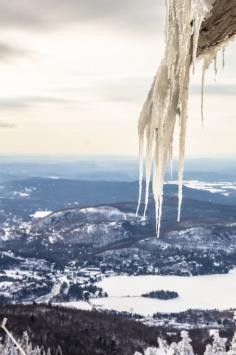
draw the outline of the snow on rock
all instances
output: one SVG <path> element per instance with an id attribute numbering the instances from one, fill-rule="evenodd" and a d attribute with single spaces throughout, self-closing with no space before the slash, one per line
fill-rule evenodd
<path id="1" fill-rule="evenodd" d="M 51 219 L 60 221 L 62 218 L 67 219 L 71 221 L 76 219 L 84 222 L 90 223 L 91 227 L 90 225 L 88 232 L 90 233 L 94 227 L 93 224 L 97 224 L 99 222 L 111 222 L 113 223 L 123 221 L 135 221 L 139 220 L 134 213 L 127 213 L 122 211 L 115 207 L 109 206 L 100 206 L 96 207 L 80 208 L 75 208 L 63 210 L 52 213 L 49 211 L 45 211 L 48 215 L 42 216 L 40 215 L 44 213 L 44 211 L 38 211 L 36 217 L 49 217 L 39 223 L 50 223 Z M 112 223 L 111 226 L 115 226 Z"/>
<path id="2" fill-rule="evenodd" d="M 125 220 L 131 218 L 136 219 L 136 218 L 135 214 L 131 213 L 125 213 L 121 211 L 117 208 L 110 206 L 101 206 L 99 207 L 92 207 L 80 209 L 80 212 L 85 214 L 89 217 L 91 215 L 98 215 L 105 216 L 109 219 L 116 220 Z"/>
<path id="3" fill-rule="evenodd" d="M 211 183 L 203 182 L 195 180 L 191 180 L 189 181 L 183 182 L 184 185 L 192 189 L 203 190 L 213 193 L 221 193 L 226 191 L 223 189 L 222 188 L 222 183 Z"/>
<path id="4" fill-rule="evenodd" d="M 130 225 L 135 225 L 136 223 L 140 223 L 140 218 L 136 217 L 135 213 L 127 212 L 127 213 L 113 206 L 103 206 L 66 209 L 52 213 L 48 216 L 35 221 L 32 225 L 31 231 L 39 232 L 50 236 L 45 238 L 45 243 L 49 243 L 52 244 L 59 240 L 63 240 L 67 243 L 81 243 L 92 244 L 97 247 L 106 245 L 128 237 L 130 232 L 124 226 L 125 222 L 129 222 Z"/>
<path id="5" fill-rule="evenodd" d="M 23 198 L 29 197 L 31 195 L 29 193 L 25 192 L 19 192 L 19 196 Z"/>
<path id="6" fill-rule="evenodd" d="M 146 182 L 145 205 L 144 215 L 145 215 L 149 198 L 149 187 L 151 179 L 152 165 L 153 163 L 153 193 L 156 206 L 156 217 L 157 235 L 159 238 L 160 230 L 160 224 L 162 211 L 164 178 L 166 166 L 171 163 L 174 131 L 177 117 L 179 118 L 180 131 L 179 142 L 179 170 L 178 177 L 179 189 L 178 222 L 180 219 L 180 214 L 182 202 L 182 191 L 184 167 L 185 147 L 187 120 L 187 112 L 190 68 L 191 63 L 195 64 L 196 59 L 199 34 L 202 22 L 210 13 L 214 0 L 166 0 L 167 11 L 166 18 L 166 47 L 164 59 L 162 61 L 140 115 L 138 128 L 139 134 L 140 157 L 139 198 L 137 212 L 138 213 L 142 195 L 143 165 L 144 155 L 146 163 L 145 172 Z M 204 73 L 212 61 L 215 57 L 216 53 L 212 51 L 204 56 Z M 144 154 L 144 146 L 146 146 L 146 153 Z"/>
<path id="7" fill-rule="evenodd" d="M 42 218 L 46 217 L 52 213 L 52 211 L 36 211 L 35 213 L 30 216 L 33 217 L 35 219 Z"/>

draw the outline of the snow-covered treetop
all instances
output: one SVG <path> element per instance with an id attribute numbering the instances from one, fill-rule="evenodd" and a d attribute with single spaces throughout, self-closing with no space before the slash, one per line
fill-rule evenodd
<path id="1" fill-rule="evenodd" d="M 144 355 L 191 355 L 195 355 L 191 343 L 191 339 L 187 331 L 181 331 L 181 341 L 178 343 L 173 342 L 169 346 L 166 341 L 161 338 L 158 338 L 158 342 L 159 348 L 148 348 L 144 351 Z M 234 334 L 231 342 L 230 349 L 226 352 L 226 344 L 227 338 L 221 338 L 217 329 L 211 332 L 213 339 L 212 344 L 207 344 L 204 355 L 236 355 L 236 331 Z M 142 353 L 137 352 L 133 355 L 143 355 Z"/>
<path id="2" fill-rule="evenodd" d="M 31 342 L 28 334 L 27 331 L 24 332 L 21 339 L 16 340 L 13 335 L 9 332 L 6 326 L 7 319 L 5 318 L 4 318 L 0 326 L 4 331 L 6 333 L 6 337 L 5 338 L 2 342 L 0 340 L 0 354 L 3 355 L 51 355 L 51 353 L 50 349 L 46 350 L 45 350 L 43 346 L 38 346 L 34 347 Z M 58 355 L 62 355 L 62 351 L 61 353 Z"/>

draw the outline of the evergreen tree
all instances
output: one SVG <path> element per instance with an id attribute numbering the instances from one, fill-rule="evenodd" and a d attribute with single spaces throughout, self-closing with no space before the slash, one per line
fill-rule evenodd
<path id="1" fill-rule="evenodd" d="M 214 354 L 219 355 L 225 355 L 226 353 L 226 340 L 225 338 L 221 338 L 219 334 L 219 330 L 215 330 L 213 336 L 214 341 L 213 342 L 212 346 Z"/>
<path id="2" fill-rule="evenodd" d="M 158 348 L 150 347 L 146 349 L 144 353 L 144 355 L 157 355 L 158 353 L 159 348 L 158 350 Z"/>
<path id="3" fill-rule="evenodd" d="M 182 331 L 181 334 L 182 340 L 178 343 L 179 351 L 180 355 L 194 355 L 193 349 L 191 343 L 192 340 L 191 339 L 187 331 Z"/>
<path id="4" fill-rule="evenodd" d="M 18 342 L 18 343 L 26 354 L 29 355 L 51 355 L 51 352 L 49 348 L 46 353 L 44 349 L 44 347 L 38 347 L 40 346 L 33 347 L 27 332 L 25 331 L 22 336 L 22 337 Z M 22 355 L 22 352 L 18 349 L 17 349 L 15 344 L 13 342 L 8 335 L 7 335 L 4 341 L 0 343 L 0 354 L 3 355 Z M 60 352 L 58 352 L 58 355 L 62 355 L 62 352 L 60 347 Z"/>
<path id="5" fill-rule="evenodd" d="M 236 332 L 235 332 L 232 339 L 230 349 L 228 352 L 229 355 L 236 355 Z"/>
<path id="6" fill-rule="evenodd" d="M 177 343 L 175 342 L 171 343 L 171 344 L 168 351 L 168 355 L 179 355 L 180 353 L 179 347 Z"/>

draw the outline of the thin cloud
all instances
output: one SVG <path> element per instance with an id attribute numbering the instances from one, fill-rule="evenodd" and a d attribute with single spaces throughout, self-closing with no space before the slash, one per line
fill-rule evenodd
<path id="1" fill-rule="evenodd" d="M 118 80 L 107 83 L 100 83 L 96 88 L 97 95 L 99 99 L 104 101 L 125 102 L 137 102 L 142 101 L 146 98 L 146 93 L 150 85 L 151 77 L 136 76 L 138 77 L 132 77 L 122 78 Z"/>
<path id="2" fill-rule="evenodd" d="M 80 96 L 80 102 L 84 100 L 93 102 L 94 100 L 98 101 L 109 102 L 136 102 L 143 101 L 150 86 L 150 82 L 152 81 L 152 76 L 145 75 L 141 75 L 137 73 L 135 76 L 125 75 L 121 75 L 117 78 L 111 77 L 101 78 L 93 81 L 88 84 L 81 84 L 78 82 L 76 86 L 74 84 L 72 87 L 68 86 L 64 88 L 56 88 L 57 93 L 64 94 L 68 95 L 76 93 Z"/>
<path id="3" fill-rule="evenodd" d="M 0 128 L 14 128 L 17 126 L 13 123 L 11 123 L 0 121 Z"/>
<path id="4" fill-rule="evenodd" d="M 4 43 L 0 42 L 0 61 L 6 61 L 14 59 L 18 57 L 29 55 L 30 55 L 31 52 L 30 51 L 19 47 Z"/>
<path id="5" fill-rule="evenodd" d="M 26 108 L 30 107 L 34 105 L 49 104 L 55 104 L 53 103 L 59 104 L 63 104 L 72 102 L 61 98 L 51 97 L 33 96 L 31 97 L 25 97 L 5 98 L 1 98 L 0 101 L 0 110 L 4 110 L 19 109 Z"/>
<path id="6" fill-rule="evenodd" d="M 133 31 L 141 30 L 145 32 L 149 32 L 155 29 L 155 34 L 160 26 L 160 22 L 163 22 L 163 17 L 164 1 L 148 0 L 95 0 L 43 0 L 39 1 L 21 0 L 5 1 L 0 3 L 0 22 L 1 26 L 8 27 L 44 29 L 50 29 L 74 23 L 81 23 L 101 21 L 113 26 L 117 26 L 121 29 L 128 28 Z"/>

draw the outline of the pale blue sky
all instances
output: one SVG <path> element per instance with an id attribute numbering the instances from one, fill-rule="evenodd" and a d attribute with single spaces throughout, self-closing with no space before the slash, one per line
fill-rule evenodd
<path id="1" fill-rule="evenodd" d="M 136 155 L 138 150 L 137 119 L 154 74 L 162 57 L 163 49 L 164 0 L 18 0 L 0 0 L 0 79 L 0 153 L 9 154 L 95 154 Z M 205 123 L 203 131 L 201 126 L 199 89 L 200 85 L 201 65 L 199 64 L 192 82 L 189 110 L 189 124 L 187 146 L 187 155 L 236 154 L 235 134 L 236 130 L 235 107 L 236 82 L 234 73 L 236 69 L 236 44 L 232 43 L 226 51 L 226 67 L 222 73 L 221 66 L 221 59 L 219 55 L 219 72 L 215 82 L 212 70 L 207 76 L 205 102 Z"/>

